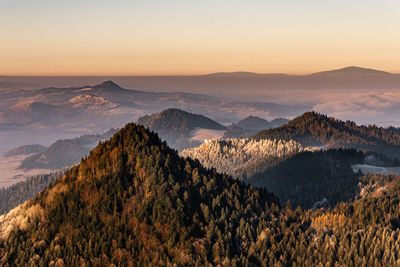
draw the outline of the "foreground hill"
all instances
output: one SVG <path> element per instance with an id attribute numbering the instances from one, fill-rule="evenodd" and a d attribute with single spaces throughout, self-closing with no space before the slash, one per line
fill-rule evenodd
<path id="1" fill-rule="evenodd" d="M 179 150 L 190 146 L 194 146 L 204 141 L 196 138 L 197 133 L 202 130 L 210 130 L 221 131 L 218 136 L 221 136 L 226 129 L 226 127 L 211 119 L 199 114 L 193 114 L 179 109 L 171 108 L 161 112 L 139 118 L 137 122 L 138 123 L 158 133 L 162 139 L 166 140 L 169 145 Z"/>
<path id="2" fill-rule="evenodd" d="M 139 126 L 129 124 L 110 139 L 96 147 L 90 155 L 49 188 L 40 193 L 37 197 L 0 217 L 0 265 L 5 266 L 25 265 L 42 266 L 81 266 L 85 265 L 102 266 L 162 265 L 166 266 L 209 265 L 244 266 L 335 266 L 394 266 L 399 265 L 400 213 L 398 208 L 400 191 L 400 176 L 367 176 L 362 178 L 363 195 L 353 202 L 340 204 L 332 209 L 303 210 L 299 208 L 294 210 L 290 203 L 280 210 L 276 199 L 264 189 L 257 189 L 210 170 L 205 169 L 197 162 L 181 158 L 154 134 Z"/>
<path id="3" fill-rule="evenodd" d="M 8 239 L 1 251 L 2 265 L 12 265 L 16 263 L 45 264 L 62 262 L 68 266 L 91 262 L 96 265 L 110 264 L 127 265 L 151 263 L 160 265 L 175 263 L 182 265 L 209 262 L 220 263 L 225 260 L 229 250 L 229 262 L 234 262 L 245 257 L 244 244 L 250 244 L 255 241 L 256 236 L 242 237 L 245 230 L 238 230 L 242 221 L 268 220 L 278 204 L 273 196 L 263 189 L 256 189 L 228 177 L 204 169 L 197 163 L 181 158 L 154 134 L 146 131 L 143 127 L 129 124 L 108 141 L 95 148 L 87 159 L 67 172 L 66 176 L 41 193 L 36 198 L 13 211 L 0 220 L 1 236 Z M 11 225 L 19 226 L 20 230 L 9 232 Z"/>
<path id="4" fill-rule="evenodd" d="M 359 126 L 350 121 L 343 121 L 314 112 L 308 112 L 297 117 L 286 124 L 280 127 L 259 132 L 254 137 L 254 139 L 273 139 L 275 138 L 287 140 L 295 140 L 306 146 L 342 147 L 374 151 L 382 154 L 388 157 L 400 159 L 400 135 L 390 130 L 381 127 L 373 126 Z"/>

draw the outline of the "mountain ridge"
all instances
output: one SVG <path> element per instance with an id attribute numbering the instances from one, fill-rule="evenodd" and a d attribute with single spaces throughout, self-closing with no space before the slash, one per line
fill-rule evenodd
<path id="1" fill-rule="evenodd" d="M 395 73 L 393 73 L 376 69 L 357 66 L 347 66 L 339 68 L 330 70 L 324 70 L 301 75 L 297 74 L 277 73 L 260 73 L 244 71 L 222 72 L 218 72 L 200 75 L 201 76 L 216 76 L 214 77 L 222 76 L 220 77 L 226 76 L 241 77 L 239 76 L 248 77 L 252 77 L 256 76 L 261 77 L 261 76 L 268 77 L 268 76 L 273 77 L 297 77 L 318 76 L 322 75 L 341 74 L 346 74 L 367 75 L 374 74 L 378 75 L 382 74 L 387 75 L 398 75 Z"/>
<path id="2" fill-rule="evenodd" d="M 377 75 L 395 75 L 395 74 L 388 72 L 375 69 L 359 67 L 357 66 L 348 66 L 342 68 L 324 71 L 314 73 L 307 75 L 310 76 L 331 75 L 339 74 L 356 75 L 372 75 L 370 74 Z"/>
<path id="3" fill-rule="evenodd" d="M 309 146 L 325 146 L 329 148 L 338 147 L 354 148 L 364 150 L 370 150 L 384 155 L 390 157 L 400 158 L 400 135 L 393 131 L 373 125 L 365 126 L 359 126 L 355 123 L 351 121 L 344 121 L 312 111 L 304 113 L 290 121 L 285 125 L 272 129 L 261 131 L 252 137 L 258 140 L 263 138 L 272 139 L 274 138 L 287 140 L 292 139 L 298 141 L 304 145 Z"/>

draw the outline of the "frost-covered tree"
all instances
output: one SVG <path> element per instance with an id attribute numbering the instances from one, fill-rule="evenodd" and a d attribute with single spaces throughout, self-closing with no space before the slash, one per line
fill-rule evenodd
<path id="1" fill-rule="evenodd" d="M 183 150 L 181 153 L 182 156 L 199 160 L 202 165 L 208 168 L 215 168 L 218 172 L 222 172 L 231 175 L 236 178 L 241 179 L 247 179 L 256 173 L 265 171 L 269 167 L 286 158 L 293 155 L 306 150 L 312 150 L 312 148 L 304 148 L 299 142 L 292 140 L 285 141 L 283 140 L 272 140 L 268 139 L 256 140 L 245 138 L 239 139 L 233 138 L 231 139 L 206 141 L 201 145 L 197 147 Z"/>

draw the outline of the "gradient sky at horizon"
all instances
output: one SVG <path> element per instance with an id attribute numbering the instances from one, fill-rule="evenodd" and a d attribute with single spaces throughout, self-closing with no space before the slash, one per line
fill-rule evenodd
<path id="1" fill-rule="evenodd" d="M 222 71 L 251 71 L 261 73 L 281 72 L 295 74 L 301 74 L 353 65 L 400 73 L 400 36 L 398 29 L 400 22 L 400 0 L 274 0 L 264 1 L 204 0 L 200 1 L 182 0 L 145 1 L 101 0 L 0 0 L 0 75 L 147 75 L 198 74 Z"/>

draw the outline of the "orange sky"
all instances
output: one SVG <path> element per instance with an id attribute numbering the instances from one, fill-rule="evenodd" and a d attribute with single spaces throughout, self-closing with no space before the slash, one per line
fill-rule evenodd
<path id="1" fill-rule="evenodd" d="M 17 1 L 5 0 L 0 3 L 0 75 L 150 75 L 199 74 L 223 71 L 249 71 L 261 73 L 280 72 L 294 74 L 302 74 L 353 65 L 400 73 L 400 35 L 397 30 L 400 23 L 400 0 L 384 0 L 378 1 L 310 0 L 306 2 L 293 0 L 271 1 L 198 1 L 166 0 L 162 3 L 154 1 L 63 1 L 55 0 Z"/>

